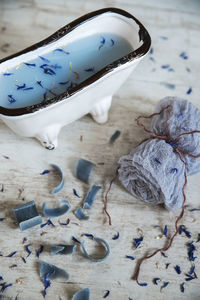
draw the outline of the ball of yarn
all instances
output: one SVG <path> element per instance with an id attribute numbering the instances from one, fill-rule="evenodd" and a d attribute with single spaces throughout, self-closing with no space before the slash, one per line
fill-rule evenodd
<path id="1" fill-rule="evenodd" d="M 159 204 L 164 203 L 169 210 L 174 210 L 180 208 L 183 203 L 183 195 L 182 190 L 185 180 L 184 175 L 185 165 L 172 146 L 175 139 L 182 133 L 195 130 L 200 130 L 200 111 L 189 102 L 176 97 L 167 97 L 160 101 L 156 109 L 157 112 L 170 105 L 170 107 L 152 118 L 151 129 L 156 135 L 168 136 L 166 122 L 168 119 L 168 125 L 171 142 L 155 138 L 145 141 L 127 155 L 121 157 L 119 161 L 119 179 L 126 189 L 134 196 L 146 202 L 154 204 Z M 181 136 L 177 143 L 183 153 L 188 153 L 195 155 L 200 154 L 200 132 Z M 183 157 L 186 164 L 187 172 L 187 176 L 200 171 L 200 158 L 194 158 L 184 155 Z"/>

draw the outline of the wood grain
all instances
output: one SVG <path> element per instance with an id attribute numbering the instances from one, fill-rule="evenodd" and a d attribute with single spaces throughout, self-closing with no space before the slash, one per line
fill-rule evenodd
<path id="1" fill-rule="evenodd" d="M 151 61 L 149 54 L 114 97 L 108 124 L 102 125 L 95 124 L 90 117 L 86 116 L 63 129 L 59 137 L 59 148 L 53 151 L 44 150 L 37 141 L 17 136 L 1 122 L 0 127 L 1 148 L 0 153 L 0 184 L 4 184 L 5 191 L 0 194 L 0 218 L 5 216 L 6 220 L 0 223 L 0 250 L 4 256 L 15 250 L 19 252 L 12 258 L 0 257 L 0 274 L 9 283 L 14 284 L 3 293 L 14 298 L 19 293 L 19 299 L 26 300 L 43 299 L 41 292 L 44 287 L 39 277 L 39 261 L 35 255 L 35 250 L 43 243 L 47 250 L 42 253 L 41 259 L 66 269 L 70 274 L 69 283 L 61 280 L 53 281 L 47 292 L 46 300 L 70 299 L 77 290 L 87 287 L 91 288 L 91 300 L 102 299 L 106 289 L 110 291 L 109 300 L 150 299 L 186 299 L 197 300 L 200 296 L 200 283 L 199 278 L 185 284 L 185 294 L 180 292 L 180 284 L 184 281 L 185 273 L 189 271 L 191 265 L 187 258 L 186 244 L 189 240 L 183 236 L 178 236 L 172 248 L 167 252 L 168 258 L 158 255 L 143 265 L 140 277 L 141 281 L 149 283 L 147 287 L 139 287 L 131 278 L 137 261 L 126 260 L 125 255 L 133 255 L 138 259 L 148 251 L 163 245 L 164 239 L 155 239 L 161 232 L 152 225 L 168 226 L 172 233 L 175 216 L 162 208 L 148 206 L 129 195 L 117 181 L 113 185 L 109 198 L 108 210 L 111 214 L 113 226 L 109 227 L 102 211 L 105 192 L 117 166 L 117 161 L 121 155 L 126 154 L 144 138 L 145 134 L 136 125 L 134 120 L 139 114 L 152 113 L 159 99 L 169 95 L 175 95 L 187 99 L 200 108 L 199 98 L 200 92 L 199 50 L 200 46 L 200 4 L 198 0 L 185 1 L 128 0 L 70 1 L 60 0 L 28 0 L 13 1 L 1 0 L 0 5 L 0 59 L 42 39 L 74 19 L 90 11 L 105 7 L 113 6 L 126 9 L 140 20 L 147 28 L 151 35 L 155 61 Z M 22 233 L 13 222 L 12 207 L 22 203 L 22 196 L 27 201 L 35 200 L 39 211 L 41 212 L 42 203 L 47 200 L 48 205 L 56 205 L 60 199 L 65 197 L 70 201 L 72 209 L 67 215 L 58 219 L 64 222 L 68 216 L 72 222 L 67 228 L 59 226 L 58 220 L 54 220 L 56 227 L 34 228 Z M 84 258 L 79 250 L 72 256 L 60 256 L 50 257 L 47 246 L 51 243 L 70 243 L 72 235 L 80 239 L 83 232 L 88 232 L 105 239 L 109 242 L 111 249 L 110 257 L 104 262 L 95 264 Z M 89 187 L 75 179 L 73 172 L 74 165 L 79 157 L 87 158 L 97 164 L 91 183 L 103 184 L 103 189 L 99 194 L 91 211 L 89 221 L 77 221 L 73 212 L 83 201 L 74 196 L 72 189 L 75 188 L 84 199 Z M 49 192 L 53 186 L 55 177 L 51 173 L 42 177 L 39 173 L 48 168 L 48 163 L 55 163 L 62 167 L 66 182 L 63 190 L 57 195 L 52 196 Z M 187 189 L 187 203 L 192 207 L 199 207 L 199 184 L 200 174 L 190 177 Z M 192 240 L 196 240 L 197 234 L 200 230 L 199 213 L 186 211 L 183 222 L 192 233 Z M 24 264 L 20 257 L 26 255 L 22 241 L 25 236 L 31 244 L 30 248 L 33 252 Z M 138 228 L 142 229 L 144 237 L 143 247 L 134 250 L 133 239 L 138 236 Z M 152 284 L 153 277 L 159 277 L 164 281 L 171 282 L 167 288 L 160 292 L 161 282 L 157 287 Z M 122 134 L 112 147 L 108 142 L 110 137 L 118 128 Z M 175 90 L 169 90 L 160 83 L 167 82 L 175 84 Z M 174 72 L 161 69 L 162 64 L 170 64 Z M 178 276 L 174 270 L 176 264 L 181 265 L 182 273 Z M 184 60 L 178 56 L 184 50 L 190 59 Z M 121 237 L 117 240 L 111 240 L 118 230 Z M 198 276 L 200 259 L 198 257 L 195 261 Z M 22 186 L 25 192 L 18 198 L 19 190 Z M 186 91 L 192 86 L 192 93 L 187 96 Z M 88 246 L 92 252 L 93 246 L 88 240 Z M 17 264 L 16 268 L 10 269 L 11 264 Z M 166 271 L 165 267 L 167 262 L 171 263 Z M 200 246 L 197 242 L 196 247 L 199 253 Z M 161 36 L 167 36 L 168 40 L 163 40 Z M 7 155 L 11 159 L 5 159 L 2 155 Z M 47 233 L 41 236 L 42 231 Z"/>

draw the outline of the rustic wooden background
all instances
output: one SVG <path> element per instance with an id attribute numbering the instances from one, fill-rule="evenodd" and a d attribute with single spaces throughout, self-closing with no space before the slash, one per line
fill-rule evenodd
<path id="1" fill-rule="evenodd" d="M 42 295 L 43 285 L 39 277 L 38 260 L 35 255 L 35 251 L 42 243 L 47 249 L 41 254 L 41 259 L 66 269 L 70 274 L 70 279 L 67 283 L 62 280 L 53 281 L 47 292 L 46 300 L 71 299 L 74 292 L 86 287 L 91 288 L 91 300 L 102 299 L 106 290 L 110 290 L 109 300 L 142 299 L 185 299 L 196 300 L 200 298 L 200 280 L 196 279 L 185 284 L 185 293 L 180 293 L 180 286 L 191 265 L 187 258 L 187 241 L 195 240 L 200 229 L 199 212 L 186 212 L 182 222 L 192 233 L 192 239 L 181 236 L 177 237 L 172 248 L 167 252 L 168 258 L 157 255 L 142 266 L 140 280 L 148 283 L 148 287 L 140 287 L 131 279 L 137 260 L 132 261 L 125 258 L 126 254 L 140 258 L 147 250 L 163 246 L 165 238 L 155 239 L 161 232 L 152 225 L 168 226 L 171 233 L 174 229 L 173 224 L 176 216 L 162 208 L 148 206 L 129 195 L 117 181 L 110 192 L 108 208 L 112 216 L 113 225 L 109 227 L 102 212 L 104 195 L 109 182 L 115 172 L 118 160 L 121 155 L 126 154 L 146 136 L 133 120 L 140 114 L 153 112 L 158 100 L 169 95 L 176 95 L 189 100 L 199 108 L 200 82 L 199 56 L 200 40 L 200 2 L 196 0 L 172 0 L 166 1 L 146 0 L 102 0 L 96 1 L 68 0 L 0 0 L 0 57 L 6 56 L 44 38 L 72 20 L 90 11 L 105 7 L 113 6 L 125 9 L 138 18 L 144 24 L 151 34 L 154 53 L 146 57 L 115 96 L 110 113 L 109 123 L 101 126 L 93 122 L 90 116 L 86 116 L 63 129 L 59 137 L 59 147 L 53 151 L 46 151 L 35 139 L 27 139 L 17 136 L 0 121 L 0 137 L 1 141 L 0 152 L 0 183 L 4 185 L 4 192 L 0 192 L 0 217 L 6 218 L 0 225 L 0 251 L 4 256 L 0 257 L 0 274 L 7 283 L 14 283 L 3 293 L 14 298 L 18 295 L 18 299 L 26 300 L 43 299 Z M 65 216 L 61 217 L 59 221 L 65 221 L 68 216 L 72 222 L 66 228 L 59 226 L 58 219 L 54 221 L 56 227 L 34 228 L 22 233 L 14 223 L 12 208 L 17 205 L 23 203 L 23 196 L 27 202 L 34 199 L 40 212 L 44 200 L 50 205 L 56 205 L 57 201 L 65 197 L 71 202 L 72 210 Z M 110 257 L 104 262 L 95 264 L 84 258 L 79 250 L 72 256 L 62 256 L 50 257 L 47 246 L 51 243 L 70 243 L 72 235 L 80 239 L 83 232 L 88 232 L 105 239 L 109 242 L 111 249 Z M 89 221 L 77 221 L 72 211 L 83 201 L 73 195 L 72 189 L 76 188 L 83 198 L 87 192 L 88 186 L 81 183 L 73 176 L 73 170 L 76 160 L 80 157 L 88 159 L 97 164 L 91 181 L 103 185 L 91 212 Z M 66 182 L 63 190 L 57 196 L 52 196 L 49 192 L 56 179 L 52 174 L 41 176 L 40 172 L 49 168 L 48 163 L 55 163 L 62 167 Z M 187 202 L 191 207 L 199 207 L 199 184 L 200 174 L 189 178 L 187 190 Z M 133 238 L 138 237 L 138 229 L 142 229 L 144 236 L 143 247 L 134 251 Z M 26 255 L 22 241 L 25 236 L 28 240 L 26 244 L 31 243 L 32 254 L 27 258 L 27 264 L 23 263 L 20 257 Z M 116 129 L 122 130 L 122 134 L 112 147 L 108 142 L 110 137 Z M 196 270 L 198 276 L 200 259 L 199 254 L 200 244 L 194 243 L 197 249 Z M 162 281 L 158 286 L 153 285 L 152 277 L 160 277 Z M 181 265 L 182 273 L 178 276 L 174 270 L 176 264 Z M 161 82 L 175 84 L 174 90 L 166 88 Z M 168 63 L 175 71 L 171 72 L 160 67 Z M 170 281 L 169 285 L 160 292 L 160 287 L 164 281 Z M 185 50 L 189 58 L 185 61 L 179 55 Z M 14 251 L 18 251 L 14 257 L 10 258 L 3 257 Z M 119 230 L 120 236 L 118 240 L 111 239 Z M 19 194 L 19 188 L 24 188 L 23 195 Z M 192 94 L 185 93 L 192 86 Z M 165 270 L 165 263 L 170 263 L 169 268 Z M 18 265 L 14 268 L 9 267 L 14 264 Z M 41 236 L 42 231 L 47 233 Z"/>

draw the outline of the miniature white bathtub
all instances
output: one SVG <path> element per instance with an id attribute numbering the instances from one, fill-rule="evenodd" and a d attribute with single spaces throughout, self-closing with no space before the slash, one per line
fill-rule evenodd
<path id="1" fill-rule="evenodd" d="M 97 123 L 103 123 L 107 121 L 113 94 L 116 92 L 150 48 L 151 40 L 147 31 L 140 22 L 127 12 L 116 8 L 106 8 L 88 14 L 76 20 L 62 28 L 46 39 L 20 52 L 0 60 L 0 88 L 1 92 L 0 109 L 0 118 L 16 133 L 25 137 L 35 137 L 48 149 L 54 149 L 57 145 L 57 136 L 62 127 L 80 118 L 89 112 Z"/>

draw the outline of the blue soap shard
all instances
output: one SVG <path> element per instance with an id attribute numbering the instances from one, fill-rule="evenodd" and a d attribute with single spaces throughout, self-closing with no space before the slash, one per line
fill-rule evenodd
<path id="1" fill-rule="evenodd" d="M 78 179 L 88 184 L 89 182 L 89 180 L 90 174 L 95 165 L 95 164 L 87 160 L 80 158 L 78 161 L 76 168 L 75 174 Z"/>
<path id="2" fill-rule="evenodd" d="M 84 201 L 83 206 L 84 209 L 91 209 L 95 199 L 97 192 L 103 187 L 99 185 L 93 185 L 89 191 Z"/>
<path id="3" fill-rule="evenodd" d="M 84 213 L 82 207 L 81 209 L 80 207 L 76 209 L 74 213 L 79 220 L 88 220 L 89 218 L 89 216 L 88 216 Z"/>
<path id="4" fill-rule="evenodd" d="M 74 295 L 72 299 L 73 300 L 90 300 L 90 292 L 89 288 L 85 288 L 85 289 L 80 290 L 76 293 Z"/>
<path id="5" fill-rule="evenodd" d="M 57 193 L 63 188 L 64 184 L 64 176 L 62 171 L 60 167 L 54 164 L 50 164 L 51 167 L 59 174 L 60 178 L 60 182 L 58 186 L 52 189 L 51 194 L 53 194 Z"/>
<path id="6" fill-rule="evenodd" d="M 63 205 L 59 207 L 53 208 L 46 208 L 46 202 L 43 203 L 43 207 L 42 209 L 43 215 L 49 218 L 56 217 L 63 215 L 68 212 L 68 211 L 71 207 L 69 203 L 66 199 L 64 199 L 60 201 L 62 202 L 60 203 L 63 203 Z"/>
<path id="7" fill-rule="evenodd" d="M 42 223 L 42 219 L 40 215 L 39 217 L 34 201 L 31 201 L 25 204 L 21 205 L 20 205 L 14 208 L 13 211 L 15 217 L 18 223 L 20 228 L 22 231 L 30 228 L 40 224 Z"/>
<path id="8" fill-rule="evenodd" d="M 49 274 L 48 278 L 50 279 L 63 278 L 67 280 L 69 279 L 69 274 L 64 270 L 59 268 L 54 265 L 47 263 L 43 261 L 40 261 L 40 277 L 42 277 L 42 278 L 47 274 Z"/>
<path id="9" fill-rule="evenodd" d="M 103 261 L 109 256 L 110 252 L 110 248 L 107 242 L 103 239 L 96 237 L 91 238 L 98 243 L 102 244 L 105 247 L 106 251 L 105 255 L 100 258 L 95 258 L 88 254 L 84 245 L 85 241 L 83 240 L 81 243 L 81 248 L 83 252 L 87 259 L 88 258 L 90 261 L 95 262 L 99 262 Z"/>
<path id="10" fill-rule="evenodd" d="M 57 245 L 51 245 L 50 248 L 50 254 L 53 255 L 64 255 L 73 254 L 76 250 L 77 246 L 75 245 L 69 245 L 59 244 Z"/>

